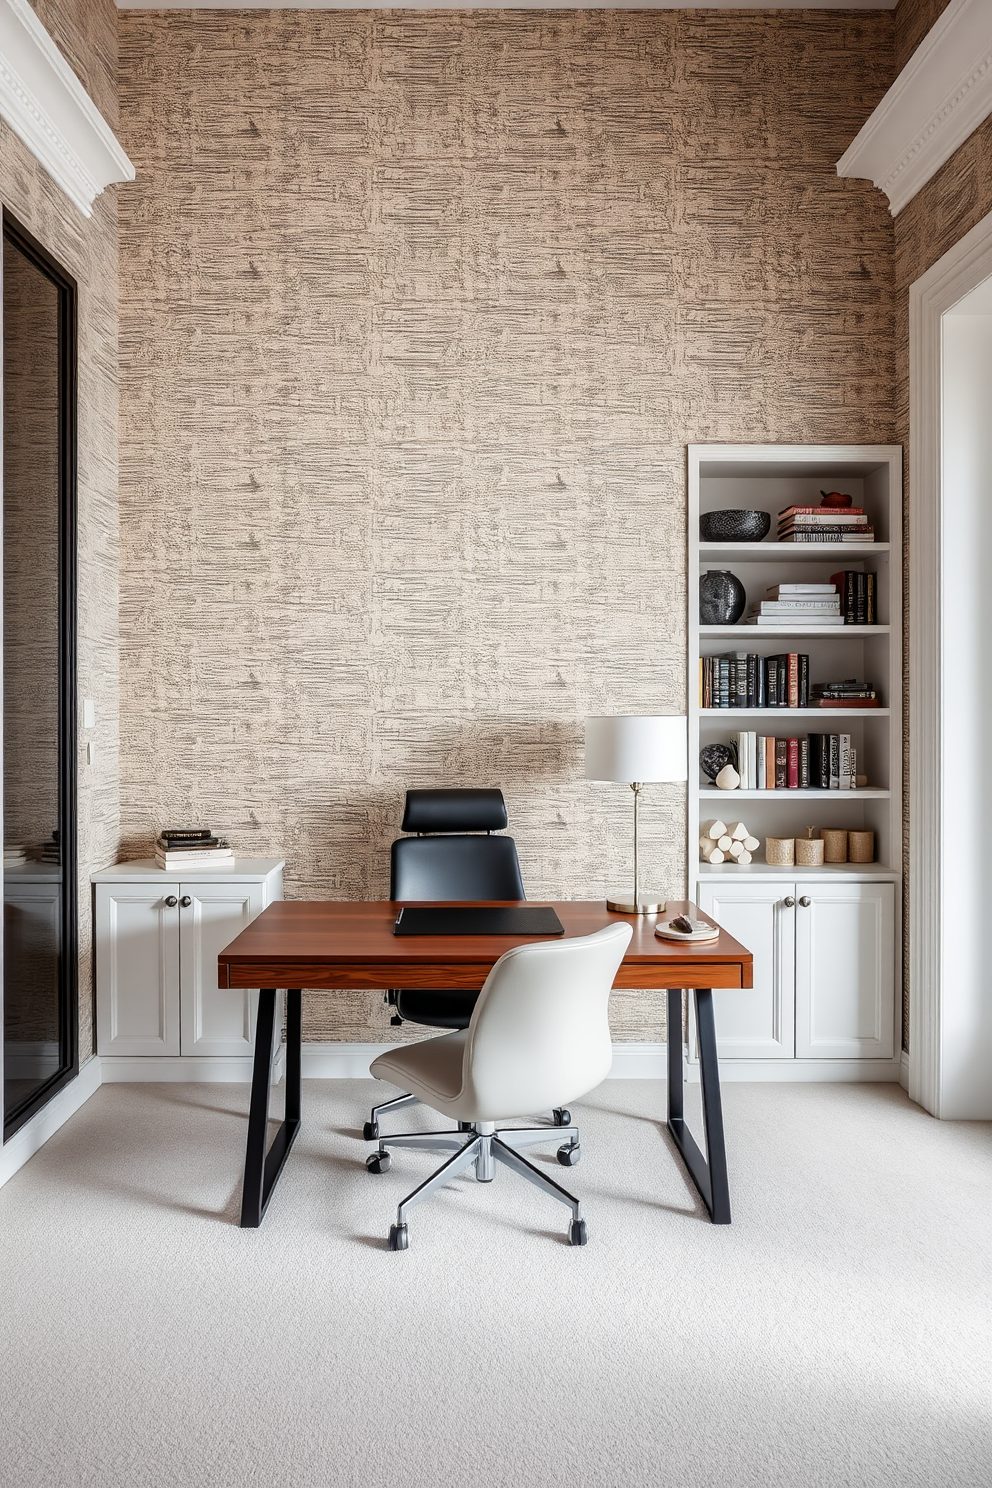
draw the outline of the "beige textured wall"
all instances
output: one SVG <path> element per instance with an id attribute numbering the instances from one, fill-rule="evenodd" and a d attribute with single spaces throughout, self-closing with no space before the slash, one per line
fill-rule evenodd
<path id="1" fill-rule="evenodd" d="M 93 217 L 87 221 L 58 189 L 14 133 L 0 121 L 0 200 L 67 268 L 78 282 L 79 342 L 79 605 L 79 693 L 95 700 L 100 725 L 95 763 L 87 768 L 80 751 L 79 794 L 80 1008 L 80 1058 L 85 1061 L 93 1052 L 92 938 L 90 872 L 115 860 L 119 841 L 117 555 L 118 379 L 117 373 L 118 251 L 116 187 L 97 199 Z M 117 128 L 116 66 L 117 28 L 114 0 L 37 0 L 35 8 L 111 126 Z"/>
<path id="2" fill-rule="evenodd" d="M 599 895 L 627 873 L 630 793 L 581 779 L 581 725 L 585 713 L 684 707 L 685 443 L 703 440 L 887 441 L 894 437 L 892 227 L 883 199 L 867 183 L 838 180 L 833 165 L 892 80 L 891 13 L 340 12 L 120 13 L 121 136 L 139 175 L 122 197 L 122 822 L 127 853 L 142 854 L 165 822 L 196 820 L 226 832 L 241 853 L 285 853 L 290 896 L 382 895 L 404 790 L 413 785 L 502 785 L 531 895 Z M 644 857 L 651 882 L 673 894 L 684 888 L 684 808 L 678 788 L 646 792 Z M 386 1021 L 372 993 L 363 1006 L 310 999 L 309 1037 L 381 1038 Z M 663 1026 L 657 997 L 633 993 L 615 1007 L 618 1036 L 656 1038 Z"/>

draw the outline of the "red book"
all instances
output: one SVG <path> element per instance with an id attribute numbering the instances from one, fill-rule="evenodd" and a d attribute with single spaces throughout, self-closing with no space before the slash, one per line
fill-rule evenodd
<path id="1" fill-rule="evenodd" d="M 815 515 L 819 516 L 829 514 L 833 517 L 840 516 L 864 516 L 864 509 L 853 506 L 838 507 L 793 505 L 779 511 L 780 519 L 793 515 Z"/>
<path id="2" fill-rule="evenodd" d="M 787 778 L 786 783 L 788 789 L 799 789 L 799 743 L 798 738 L 788 738 L 787 743 Z"/>

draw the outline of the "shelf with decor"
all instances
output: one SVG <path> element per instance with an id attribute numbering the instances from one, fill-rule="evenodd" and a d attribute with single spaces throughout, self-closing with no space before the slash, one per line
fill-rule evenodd
<path id="1" fill-rule="evenodd" d="M 721 1057 L 744 1060 L 848 1061 L 849 1071 L 870 1067 L 874 1078 L 895 1078 L 897 957 L 902 851 L 902 737 L 901 450 L 891 446 L 698 446 L 688 450 L 689 894 L 755 952 L 755 988 L 717 1013 Z M 741 853 L 738 843 L 703 860 L 699 840 L 715 820 L 730 830 L 742 824 L 758 848 Z M 713 768 L 736 747 L 746 780 L 734 790 L 721 789 L 699 763 L 707 745 L 707 768 Z M 814 540 L 824 528 L 871 533 L 874 540 Z M 846 789 L 826 786 L 834 749 L 844 762 Z M 700 618 L 700 582 L 707 573 L 734 576 L 706 580 L 707 623 Z M 863 861 L 828 861 L 846 848 Z M 797 541 L 778 541 L 779 531 L 798 534 Z M 770 623 L 746 623 L 760 612 Z M 783 705 L 788 674 L 790 706 Z"/>

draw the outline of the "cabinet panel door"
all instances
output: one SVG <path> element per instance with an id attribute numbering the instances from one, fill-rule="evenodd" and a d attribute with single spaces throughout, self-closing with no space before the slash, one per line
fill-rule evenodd
<path id="1" fill-rule="evenodd" d="M 144 884 L 124 885 L 99 884 L 96 899 L 96 933 L 98 1052 L 102 1054 L 157 1055 L 178 1055 L 180 1051 L 179 1002 L 179 908 L 166 905 L 167 891 Z"/>
<path id="2" fill-rule="evenodd" d="M 718 1051 L 721 1058 L 790 1059 L 794 1057 L 794 935 L 795 911 L 783 902 L 793 891 L 792 883 L 742 882 L 699 883 L 698 904 L 754 955 L 754 988 L 737 991 L 716 988 L 713 993 Z"/>
<path id="3" fill-rule="evenodd" d="M 253 1050 L 257 994 L 243 989 L 220 989 L 217 985 L 217 955 L 254 919 L 264 906 L 264 884 L 184 882 L 180 888 L 181 896 L 190 898 L 190 904 L 181 908 L 180 948 L 182 995 L 182 1054 L 187 1055 L 221 1055 L 244 1054 Z"/>
<path id="4" fill-rule="evenodd" d="M 815 1058 L 892 1057 L 894 1044 L 894 886 L 890 884 L 809 882 L 796 884 L 797 1056 Z M 811 900 L 808 906 L 801 905 L 802 896 Z"/>

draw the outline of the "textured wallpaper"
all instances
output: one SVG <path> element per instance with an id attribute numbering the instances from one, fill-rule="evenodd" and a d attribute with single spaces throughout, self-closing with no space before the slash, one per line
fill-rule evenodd
<path id="1" fill-rule="evenodd" d="M 380 896 L 388 889 L 388 853 L 408 786 L 490 784 L 503 787 L 530 894 L 600 896 L 629 872 L 630 792 L 582 779 L 582 717 L 592 712 L 678 710 L 685 706 L 685 443 L 696 440 L 889 442 L 893 437 L 893 227 L 880 192 L 836 176 L 834 164 L 892 80 L 892 13 L 481 12 L 126 12 L 119 14 L 121 137 L 139 172 L 121 201 L 121 547 L 122 827 L 127 855 L 147 853 L 156 828 L 190 819 L 224 831 L 242 854 L 285 854 L 290 896 Z M 658 785 L 643 796 L 645 878 L 672 896 L 685 886 L 684 792 Z M 307 1036 L 337 1039 L 387 1037 L 379 998 L 308 998 Z M 635 992 L 613 1002 L 618 1037 L 656 1039 L 664 1028 L 658 997 Z"/>
<path id="2" fill-rule="evenodd" d="M 118 428 L 117 344 L 118 286 L 117 187 L 97 199 L 92 219 L 85 220 L 9 128 L 0 121 L 0 200 L 77 279 L 79 327 L 78 458 L 79 545 L 78 552 L 79 695 L 95 700 L 99 727 L 94 764 L 85 765 L 82 734 L 79 755 L 80 1058 L 85 1061 L 94 1051 L 90 872 L 115 860 L 119 844 L 118 747 L 117 502 Z M 116 127 L 116 10 L 112 0 L 38 0 L 35 8 L 112 127 Z"/>

